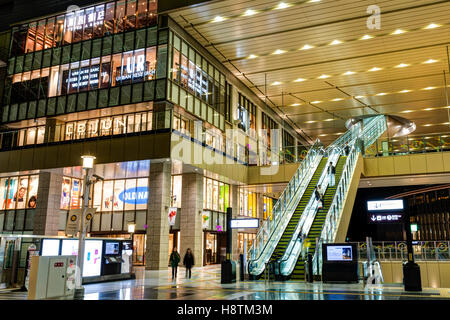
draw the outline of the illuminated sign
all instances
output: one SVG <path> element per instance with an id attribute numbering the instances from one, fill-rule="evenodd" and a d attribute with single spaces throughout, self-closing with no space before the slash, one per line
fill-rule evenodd
<path id="1" fill-rule="evenodd" d="M 168 219 L 170 227 L 175 225 L 176 216 L 177 212 L 177 208 L 175 207 L 171 207 L 169 208 Z"/>
<path id="2" fill-rule="evenodd" d="M 133 203 L 140 204 L 147 204 L 148 198 L 148 187 L 135 187 L 137 188 L 132 188 L 125 190 L 119 194 L 119 198 L 122 202 L 126 203 L 135 204 Z"/>
<path id="3" fill-rule="evenodd" d="M 145 54 L 144 53 L 128 57 L 122 62 L 121 71 L 121 75 L 116 77 L 116 81 L 120 82 L 120 81 L 142 78 L 149 76 L 149 78 L 153 78 L 154 74 L 155 74 L 155 70 L 146 71 L 146 65 Z M 124 53 L 125 56 L 128 53 Z"/>
<path id="4" fill-rule="evenodd" d="M 93 87 L 97 87 L 99 82 L 99 78 L 100 66 L 98 65 L 94 65 L 90 67 L 85 67 L 78 69 L 71 69 L 70 76 L 67 81 L 71 89 L 82 89 L 86 88 L 89 84 Z"/>
<path id="5" fill-rule="evenodd" d="M 385 200 L 381 201 L 368 201 L 367 203 L 368 211 L 385 211 L 396 210 L 400 210 L 404 209 L 403 202 L 403 200 Z"/>
<path id="6" fill-rule="evenodd" d="M 392 214 L 380 213 L 376 213 L 378 214 L 369 214 L 369 223 L 397 223 L 402 222 L 404 216 L 400 213 Z"/>
<path id="7" fill-rule="evenodd" d="M 230 219 L 232 229 L 241 228 L 259 228 L 259 219 L 232 219 L 231 221 Z"/>
<path id="8" fill-rule="evenodd" d="M 94 11 L 94 7 L 89 9 L 87 9 L 85 15 L 82 11 L 78 11 L 75 15 L 74 13 L 66 15 L 66 29 L 69 31 L 81 30 L 84 28 L 94 27 L 103 24 L 104 20 L 104 15 L 105 13 L 103 8 L 99 9 L 101 10 Z"/>

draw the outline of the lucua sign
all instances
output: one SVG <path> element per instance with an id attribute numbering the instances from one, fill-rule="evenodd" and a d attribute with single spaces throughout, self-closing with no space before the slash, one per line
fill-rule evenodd
<path id="1" fill-rule="evenodd" d="M 132 188 L 124 190 L 124 191 L 119 194 L 119 200 L 125 203 L 135 204 L 146 204 L 148 200 L 148 187 L 135 187 L 137 188 Z"/>

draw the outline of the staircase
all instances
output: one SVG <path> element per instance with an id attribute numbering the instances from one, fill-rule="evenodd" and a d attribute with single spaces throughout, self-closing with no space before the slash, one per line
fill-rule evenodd
<path id="1" fill-rule="evenodd" d="M 292 236 L 304 210 L 310 199 L 319 180 L 328 159 L 324 157 L 321 160 L 303 195 L 283 234 L 276 247 L 270 259 L 270 262 L 274 262 L 278 260 L 284 253 L 288 245 L 291 240 Z"/>
<path id="2" fill-rule="evenodd" d="M 309 245 L 308 253 L 314 255 L 316 248 L 316 240 L 320 235 L 325 222 L 326 216 L 336 192 L 336 188 L 342 175 L 343 170 L 347 157 L 345 156 L 341 156 L 338 161 L 336 166 L 335 181 L 334 187 L 328 186 L 324 195 L 324 204 L 322 208 L 318 210 L 305 242 L 306 245 Z M 291 280 L 305 280 L 305 264 L 303 259 L 301 255 L 300 255 L 295 266 L 293 271 L 290 277 Z"/>

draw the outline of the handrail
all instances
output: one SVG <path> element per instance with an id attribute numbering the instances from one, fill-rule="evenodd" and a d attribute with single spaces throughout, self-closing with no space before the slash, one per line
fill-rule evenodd
<path id="1" fill-rule="evenodd" d="M 272 220 L 268 219 L 264 221 L 253 242 L 248 255 L 251 259 L 249 266 L 249 274 L 259 275 L 263 270 L 265 262 L 269 260 L 274 248 L 269 248 L 269 244 L 277 243 L 283 232 L 276 233 L 275 230 L 284 229 L 289 221 L 294 211 L 293 207 L 297 204 L 306 189 L 307 185 L 314 174 L 310 168 L 317 166 L 320 161 L 324 151 L 321 142 L 317 139 L 315 143 L 308 153 L 304 160 L 301 164 L 278 200 L 275 204 L 273 209 Z"/>
<path id="2" fill-rule="evenodd" d="M 321 262 L 321 247 L 322 243 L 333 242 L 335 238 L 337 230 L 337 224 L 342 212 L 343 204 L 353 175 L 355 171 L 359 153 L 376 141 L 377 138 L 387 129 L 386 120 L 382 114 L 368 119 L 358 137 L 359 141 L 363 143 L 356 143 L 352 145 L 349 155 L 343 169 L 341 178 L 336 188 L 336 192 L 334 196 L 326 217 L 324 225 L 321 233 L 319 239 L 313 259 L 316 274 L 319 274 Z"/>

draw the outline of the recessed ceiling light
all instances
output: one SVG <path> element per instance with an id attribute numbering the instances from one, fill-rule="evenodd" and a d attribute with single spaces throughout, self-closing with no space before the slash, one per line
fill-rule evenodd
<path id="1" fill-rule="evenodd" d="M 414 111 L 411 110 L 404 110 L 406 111 L 402 111 L 402 113 L 410 113 Z"/>
<path id="2" fill-rule="evenodd" d="M 310 121 L 308 121 L 304 122 L 308 124 L 318 122 L 314 120 Z"/>
<path id="3" fill-rule="evenodd" d="M 446 125 L 450 124 L 450 122 L 446 122 L 442 123 L 442 125 Z"/>
<path id="4" fill-rule="evenodd" d="M 253 59 L 259 57 L 257 55 L 251 54 L 248 56 L 248 59 Z"/>
<path id="5" fill-rule="evenodd" d="M 331 77 L 330 75 L 322 74 L 322 75 L 317 78 L 319 79 L 325 79 Z"/>
<path id="6" fill-rule="evenodd" d="M 430 87 L 423 88 L 422 90 L 433 90 L 437 88 L 435 87 L 430 86 Z"/>
<path id="7" fill-rule="evenodd" d="M 438 62 L 438 60 L 430 59 L 422 63 L 425 64 L 429 64 Z"/>
<path id="8" fill-rule="evenodd" d="M 343 43 L 342 42 L 338 40 L 335 40 L 331 42 L 330 45 L 335 45 Z"/>
<path id="9" fill-rule="evenodd" d="M 310 3 L 320 2 L 322 0 L 309 0 L 311 1 L 307 1 Z"/>
<path id="10" fill-rule="evenodd" d="M 422 126 L 428 127 L 434 125 L 432 124 L 426 124 Z"/>
<path id="11" fill-rule="evenodd" d="M 279 49 L 277 49 L 277 50 L 272 53 L 274 54 L 278 54 L 276 55 L 281 54 L 282 54 L 286 52 L 286 51 Z"/>
<path id="12" fill-rule="evenodd" d="M 408 64 L 402 63 L 394 67 L 397 68 L 402 68 L 407 67 L 410 65 Z"/>
<path id="13" fill-rule="evenodd" d="M 282 84 L 282 82 L 276 81 L 271 84 L 272 85 L 278 85 Z"/>
<path id="14" fill-rule="evenodd" d="M 364 35 L 364 36 L 359 39 L 362 40 L 366 40 L 371 39 L 374 37 L 370 35 Z"/>
<path id="15" fill-rule="evenodd" d="M 357 72 L 350 71 L 345 72 L 343 75 L 352 75 L 356 73 Z"/>
<path id="16" fill-rule="evenodd" d="M 441 25 L 433 23 L 430 24 L 423 29 L 432 29 L 436 28 L 441 27 Z"/>
<path id="17" fill-rule="evenodd" d="M 406 90 L 399 91 L 399 93 L 407 93 L 412 91 L 410 90 L 404 89 Z"/>
<path id="18" fill-rule="evenodd" d="M 249 16 L 253 15 L 257 13 L 257 11 L 250 9 L 249 9 L 245 11 L 244 16 Z"/>
<path id="19" fill-rule="evenodd" d="M 382 70 L 382 68 L 374 67 L 368 70 L 369 72 L 373 72 Z"/>
<path id="20" fill-rule="evenodd" d="M 407 31 L 400 29 L 399 29 L 395 30 L 395 31 L 390 34 L 392 35 L 397 35 L 405 33 Z"/>
<path id="21" fill-rule="evenodd" d="M 302 104 L 298 103 L 295 103 L 293 104 L 290 105 L 294 107 L 296 106 L 300 106 Z"/>
<path id="22" fill-rule="evenodd" d="M 354 97 L 360 99 L 358 98 L 363 98 L 366 96 L 360 95 Z"/>
<path id="23" fill-rule="evenodd" d="M 386 93 L 380 93 L 376 94 L 376 96 L 383 96 L 388 94 Z"/>
<path id="24" fill-rule="evenodd" d="M 213 22 L 221 22 L 227 19 L 225 18 L 220 16 L 216 16 L 212 21 Z"/>
<path id="25" fill-rule="evenodd" d="M 424 111 L 429 111 L 434 110 L 434 108 L 425 108 Z"/>
<path id="26" fill-rule="evenodd" d="M 284 9 L 290 6 L 290 4 L 282 2 L 278 4 L 275 8 L 276 9 Z"/>
<path id="27" fill-rule="evenodd" d="M 314 48 L 315 47 L 307 44 L 306 44 L 301 48 L 298 50 L 306 50 Z"/>
<path id="28" fill-rule="evenodd" d="M 327 122 L 331 121 L 334 121 L 334 119 L 330 118 L 328 119 L 322 120 Z"/>
<path id="29" fill-rule="evenodd" d="M 327 136 L 327 134 L 319 134 L 321 135 L 317 135 L 322 137 L 324 136 Z"/>
<path id="30" fill-rule="evenodd" d="M 344 99 L 342 98 L 336 98 L 331 101 L 341 101 Z"/>
<path id="31" fill-rule="evenodd" d="M 321 101 L 313 101 L 310 103 L 314 104 L 318 104 L 323 102 Z"/>
<path id="32" fill-rule="evenodd" d="M 299 78 L 293 81 L 296 82 L 302 82 L 307 80 L 303 78 Z"/>

